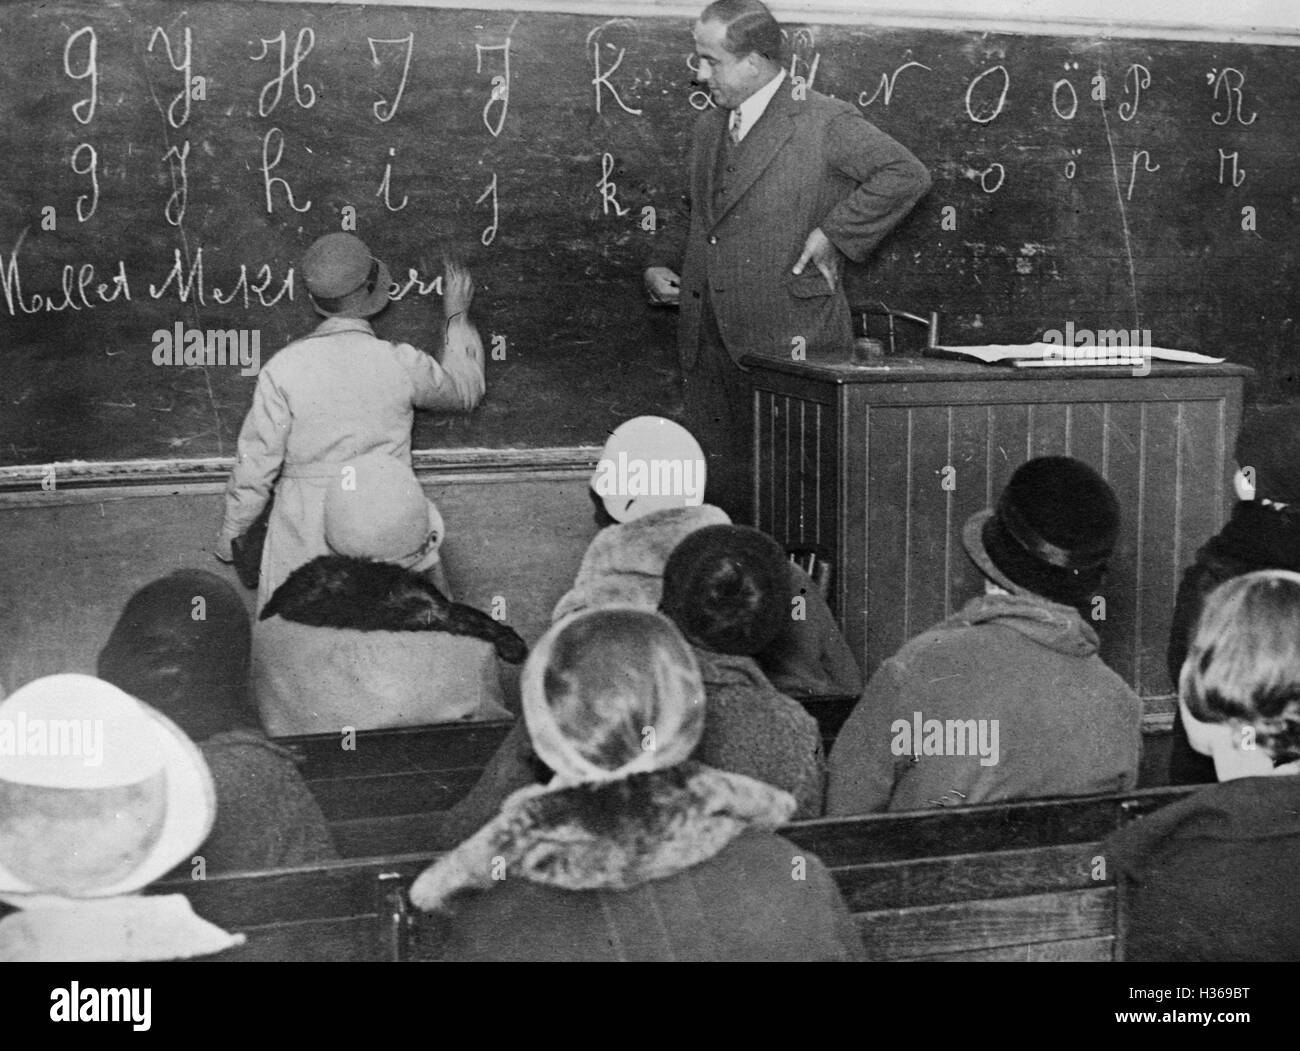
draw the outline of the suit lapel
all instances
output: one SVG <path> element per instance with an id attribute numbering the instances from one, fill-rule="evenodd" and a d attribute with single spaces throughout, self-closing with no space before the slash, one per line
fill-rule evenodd
<path id="1" fill-rule="evenodd" d="M 712 172 L 707 176 L 709 184 L 710 226 L 714 226 L 723 219 L 767 168 L 795 131 L 794 120 L 800 108 L 791 96 L 788 85 L 782 84 L 753 128 L 745 137 L 733 156 L 737 169 L 727 201 L 718 209 L 713 209 Z M 725 133 L 726 121 L 725 117 L 720 121 L 718 139 Z"/>
<path id="2" fill-rule="evenodd" d="M 729 120 L 729 111 L 714 107 L 701 117 L 698 145 L 694 155 L 696 170 L 694 174 L 694 201 L 704 208 L 705 228 L 711 228 L 715 223 L 713 198 L 718 156 Z"/>

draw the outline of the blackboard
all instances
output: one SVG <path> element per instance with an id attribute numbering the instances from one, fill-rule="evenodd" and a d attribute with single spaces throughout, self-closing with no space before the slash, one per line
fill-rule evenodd
<path id="1" fill-rule="evenodd" d="M 355 208 L 356 228 L 405 286 L 412 270 L 422 281 L 376 321 L 380 334 L 426 346 L 437 342 L 439 257 L 451 251 L 470 263 L 480 284 L 474 315 L 491 351 L 488 398 L 473 415 L 420 417 L 416 448 L 537 447 L 595 443 L 627 415 L 678 410 L 673 313 L 644 304 L 639 269 L 650 240 L 677 220 L 690 127 L 704 98 L 691 87 L 689 21 L 378 6 L 125 2 L 19 3 L 0 7 L 0 252 L 1 464 L 230 455 L 255 382 L 233 366 L 155 366 L 155 330 L 257 330 L 263 359 L 315 322 L 292 268 L 314 236 L 341 228 L 345 207 Z M 934 189 L 870 263 L 847 275 L 852 298 L 920 312 L 941 310 L 946 342 L 1023 342 L 1054 328 L 1150 330 L 1152 343 L 1221 354 L 1261 370 L 1262 390 L 1278 398 L 1294 393 L 1297 218 L 1289 163 L 1300 104 L 1293 49 L 1269 46 L 788 25 L 793 81 L 846 99 L 913 150 L 935 174 Z"/>

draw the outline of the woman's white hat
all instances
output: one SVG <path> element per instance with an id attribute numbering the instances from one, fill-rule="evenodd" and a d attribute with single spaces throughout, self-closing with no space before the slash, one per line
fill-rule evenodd
<path id="1" fill-rule="evenodd" d="M 659 416 L 639 416 L 626 421 L 612 432 L 603 449 L 591 482 L 591 489 L 601 498 L 606 511 L 616 522 L 625 523 L 656 511 L 701 505 L 705 501 L 706 463 L 702 448 L 692 434 L 680 424 Z"/>
<path id="2" fill-rule="evenodd" d="M 134 869 L 114 883 L 83 892 L 84 897 L 106 897 L 132 893 L 153 882 L 190 857 L 209 835 L 216 815 L 215 785 L 201 752 L 170 719 L 107 682 L 84 674 L 59 674 L 34 680 L 0 702 L 0 781 L 39 787 L 84 790 L 115 788 L 137 784 L 162 772 L 165 780 L 165 804 L 160 835 Z M 16 902 L 23 895 L 47 895 L 49 890 L 29 884 L 0 865 L 0 895 Z"/>

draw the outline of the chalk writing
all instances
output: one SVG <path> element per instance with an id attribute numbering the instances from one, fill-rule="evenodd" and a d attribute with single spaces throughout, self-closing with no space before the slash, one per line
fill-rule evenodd
<path id="1" fill-rule="evenodd" d="M 176 295 L 180 302 L 187 303 L 192 299 L 200 306 L 207 305 L 203 266 L 203 249 L 200 245 L 187 272 L 180 248 L 173 249 L 173 263 L 163 284 L 159 287 L 150 282 L 147 288 L 152 299 L 161 299 L 174 284 Z M 270 265 L 264 264 L 258 269 L 259 283 L 250 288 L 263 307 L 274 306 L 286 295 L 293 300 L 294 272 L 293 267 L 287 271 L 279 292 L 268 300 L 265 294 L 274 281 Z M 248 295 L 247 264 L 242 264 L 236 286 L 224 298 L 220 289 L 214 288 L 211 293 L 218 303 L 226 305 L 238 294 L 243 293 L 245 308 L 249 305 Z"/>
<path id="2" fill-rule="evenodd" d="M 287 180 L 279 176 L 271 176 L 270 172 L 280 164 L 284 149 L 283 132 L 277 127 L 271 127 L 265 134 L 262 146 L 262 171 L 264 182 L 266 205 L 268 214 L 273 213 L 273 205 L 272 188 L 278 184 L 283 190 L 290 208 L 299 213 L 309 210 L 312 202 L 308 201 L 301 208 L 295 204 L 292 190 Z M 275 151 L 274 159 L 269 158 L 273 139 Z"/>
<path id="3" fill-rule="evenodd" d="M 440 274 L 427 283 L 420 280 L 419 271 L 409 267 L 406 284 L 399 286 L 395 284 L 390 287 L 389 298 L 394 301 L 402 299 L 414 288 L 418 295 L 443 294 L 443 278 Z"/>
<path id="4" fill-rule="evenodd" d="M 377 69 L 381 63 L 376 48 L 376 44 L 397 45 L 405 45 L 405 54 L 403 68 L 397 89 L 391 101 L 382 96 L 372 105 L 372 111 L 379 122 L 390 122 L 396 113 L 405 89 L 412 56 L 414 33 L 410 32 L 405 37 L 389 39 L 367 37 L 372 58 L 372 63 Z"/>
<path id="5" fill-rule="evenodd" d="M 620 66 L 626 54 L 626 47 L 621 47 L 613 64 L 602 73 L 600 59 L 601 35 L 605 30 L 613 26 L 633 26 L 630 19 L 613 19 L 588 32 L 586 43 L 592 50 L 595 76 L 591 80 L 595 90 L 596 113 L 601 114 L 602 97 L 601 88 L 605 87 L 613 97 L 615 102 L 626 112 L 633 115 L 642 115 L 642 110 L 629 107 L 623 100 L 609 78 Z"/>
<path id="6" fill-rule="evenodd" d="M 499 223 L 498 181 L 497 175 L 494 171 L 488 186 L 483 193 L 476 199 L 475 204 L 480 204 L 490 197 L 492 213 L 492 223 L 484 229 L 481 235 L 481 243 L 485 246 L 490 246 L 493 242 L 498 231 Z"/>
<path id="7" fill-rule="evenodd" d="M 1005 179 L 1005 167 L 997 162 L 993 162 L 979 174 L 981 186 L 984 192 L 989 194 L 996 193 L 1002 186 Z M 988 182 L 989 176 L 993 174 L 996 168 L 997 180 L 991 187 Z"/>
<path id="8" fill-rule="evenodd" d="M 386 209 L 393 212 L 399 211 L 405 208 L 408 202 L 408 196 L 404 194 L 401 204 L 394 206 L 390 198 L 390 192 L 392 169 L 392 159 L 395 155 L 395 148 L 390 147 L 388 153 L 390 160 L 386 163 L 383 177 L 375 195 L 382 197 Z"/>
<path id="9" fill-rule="evenodd" d="M 1232 119 L 1234 112 L 1239 123 L 1243 125 L 1253 124 L 1259 114 L 1254 110 L 1248 120 L 1243 118 L 1243 94 L 1242 89 L 1245 79 L 1245 72 L 1232 67 L 1226 67 L 1216 75 L 1214 70 L 1208 75 L 1212 82 L 1214 99 L 1218 100 L 1222 92 L 1225 97 L 1226 110 L 1221 114 L 1216 113 L 1211 115 L 1212 122 L 1221 126 L 1225 125 Z"/>
<path id="10" fill-rule="evenodd" d="M 508 36 L 503 44 L 495 45 L 487 45 L 475 44 L 476 52 L 476 72 L 481 74 L 483 70 L 483 58 L 486 53 L 497 51 L 502 52 L 503 72 L 492 77 L 490 96 L 483 109 L 482 118 L 484 125 L 494 138 L 500 136 L 508 111 L 510 84 L 510 40 Z M 491 110 L 494 105 L 500 105 L 497 114 L 493 117 Z"/>
<path id="11" fill-rule="evenodd" d="M 1127 122 L 1133 120 L 1137 113 L 1142 89 L 1150 88 L 1151 80 L 1151 72 L 1146 66 L 1139 63 L 1129 65 L 1125 75 L 1125 95 L 1130 94 L 1130 82 L 1133 98 L 1131 102 L 1121 102 L 1118 107 L 1118 112 L 1121 119 Z"/>
<path id="12" fill-rule="evenodd" d="M 251 291 L 258 299 L 262 306 L 272 306 L 287 294 L 290 301 L 294 300 L 294 268 L 288 270 L 278 293 L 268 301 L 265 294 L 275 280 L 269 265 L 264 264 L 258 268 L 257 282 L 252 286 Z M 250 288 L 248 282 L 247 264 L 240 264 L 238 280 L 229 293 L 223 293 L 221 289 L 214 286 L 210 293 L 218 304 L 227 305 L 238 296 L 242 297 L 243 308 L 248 309 L 250 305 Z M 201 301 L 203 296 L 202 269 L 200 265 L 199 270 L 199 293 Z"/>
<path id="13" fill-rule="evenodd" d="M 712 99 L 709 91 L 703 88 L 698 87 L 699 80 L 694 78 L 691 82 L 694 89 L 688 98 L 688 102 L 695 111 L 703 111 L 716 106 Z M 693 53 L 686 56 L 686 65 L 698 79 L 699 65 L 699 59 Z"/>
<path id="14" fill-rule="evenodd" d="M 1231 160 L 1231 183 L 1234 187 L 1242 185 L 1246 176 L 1245 168 L 1238 169 L 1239 151 L 1234 150 L 1230 153 L 1219 147 L 1219 173 L 1218 180 L 1220 184 L 1224 184 L 1225 168 L 1225 161 Z"/>
<path id="15" fill-rule="evenodd" d="M 972 121 L 982 124 L 989 124 L 1001 113 L 1005 103 L 1010 83 L 1010 77 L 1006 68 L 1001 65 L 996 65 L 985 70 L 972 79 L 965 93 L 965 105 L 968 115 Z M 986 78 L 997 73 L 1001 74 L 1003 82 L 999 96 L 991 111 L 984 115 L 978 114 L 972 106 L 972 96 L 977 86 Z"/>
<path id="16" fill-rule="evenodd" d="M 1066 163 L 1064 171 L 1066 179 L 1074 179 L 1077 169 L 1076 157 L 1081 156 L 1082 152 L 1081 147 L 1070 150 L 1073 155 Z"/>
<path id="17" fill-rule="evenodd" d="M 71 300 L 74 266 L 70 264 L 63 265 L 61 285 L 64 296 L 64 302 L 56 306 L 52 296 L 33 294 L 25 300 L 22 291 L 22 278 L 19 266 L 19 254 L 27 233 L 26 227 L 18 237 L 7 260 L 0 252 L 0 282 L 8 311 L 11 317 L 19 311 L 26 314 L 61 311 L 70 307 L 75 310 L 94 307 L 87 293 L 95 273 L 93 265 L 88 263 L 76 268 L 76 292 L 83 306 L 79 307 Z M 110 286 L 107 282 L 96 285 L 95 294 L 100 302 L 112 303 L 120 296 L 129 302 L 131 298 L 124 262 L 120 259 L 117 264 L 117 273 L 111 282 L 112 293 L 105 292 Z"/>
<path id="18" fill-rule="evenodd" d="M 97 56 L 97 36 L 92 26 L 86 26 L 70 35 L 66 41 L 63 56 L 64 71 L 72 80 L 89 80 L 90 94 L 70 107 L 75 118 L 80 124 L 89 124 L 93 118 L 97 102 L 98 75 Z M 74 72 L 71 66 L 71 52 L 77 41 L 83 36 L 87 38 L 87 50 L 85 64 L 81 72 Z"/>
<path id="19" fill-rule="evenodd" d="M 303 109 L 314 107 L 316 99 L 315 89 L 311 84 L 299 85 L 299 70 L 302 62 L 314 47 L 315 33 L 309 26 L 299 29 L 295 42 L 292 58 L 289 62 L 287 51 L 287 32 L 283 30 L 273 38 L 261 38 L 262 50 L 259 55 L 251 56 L 253 61 L 262 61 L 268 58 L 270 45 L 279 43 L 279 74 L 265 84 L 259 96 L 259 116 L 268 117 L 280 103 L 286 79 L 291 79 L 295 101 Z"/>
<path id="20" fill-rule="evenodd" d="M 877 86 L 875 92 L 867 99 L 865 91 L 859 93 L 858 104 L 864 108 L 873 104 L 883 91 L 884 96 L 883 103 L 885 107 L 889 107 L 896 85 L 898 76 L 907 69 L 914 68 L 931 71 L 931 67 L 915 61 L 908 61 L 894 69 L 892 74 L 881 73 L 880 82 Z"/>
<path id="21" fill-rule="evenodd" d="M 611 153 L 602 153 L 602 174 L 596 185 L 601 194 L 603 210 L 603 214 L 608 215 L 611 205 L 618 216 L 625 216 L 629 211 L 630 207 L 620 205 L 616 197 L 617 191 L 617 184 L 608 177 L 613 173 L 615 161 Z"/>
<path id="22" fill-rule="evenodd" d="M 806 98 L 807 92 L 813 88 L 820 60 L 820 52 L 814 52 L 811 63 L 802 58 L 792 49 L 789 73 L 793 96 L 797 99 Z M 794 34 L 795 47 L 802 43 L 810 49 L 813 45 L 812 31 L 801 29 Z M 800 74 L 797 69 L 801 61 L 808 71 L 806 76 Z"/>
<path id="23" fill-rule="evenodd" d="M 98 155 L 94 147 L 87 143 L 81 143 L 74 150 L 70 161 L 73 172 L 79 175 L 90 175 L 92 190 L 89 196 L 90 204 L 89 209 L 83 209 L 83 205 L 88 195 L 79 195 L 76 201 L 76 211 L 79 221 L 84 222 L 93 216 L 97 206 L 99 194 L 98 175 Z M 78 157 L 83 155 L 84 150 L 86 158 L 84 167 L 78 167 Z"/>
<path id="24" fill-rule="evenodd" d="M 1057 116 L 1064 120 L 1073 120 L 1076 114 L 1079 102 L 1077 93 L 1071 81 L 1065 78 L 1061 78 L 1053 84 L 1052 95 L 1052 103 L 1053 109 Z M 1069 88 L 1069 100 L 1068 112 L 1063 110 L 1060 104 L 1060 92 L 1062 87 Z"/>
<path id="25" fill-rule="evenodd" d="M 1151 173 L 1160 170 L 1160 165 L 1151 165 L 1149 151 L 1142 149 L 1135 149 L 1132 154 L 1130 179 L 1126 199 L 1131 201 L 1139 162 L 1141 160 L 1144 171 Z"/>
<path id="26" fill-rule="evenodd" d="M 150 37 L 146 50 L 151 54 L 157 42 L 161 38 L 168 62 L 172 69 L 183 74 L 181 90 L 172 101 L 167 110 L 167 119 L 172 128 L 180 128 L 188 121 L 190 114 L 192 63 L 192 33 L 189 27 L 184 28 L 183 41 L 183 50 L 179 58 L 173 53 L 171 41 L 166 31 L 161 27 L 156 27 Z M 178 117 L 177 106 L 183 107 Z"/>
<path id="27" fill-rule="evenodd" d="M 173 186 L 173 191 L 164 208 L 164 216 L 167 222 L 174 226 L 180 226 L 183 220 L 187 203 L 188 184 L 187 175 L 187 162 L 190 150 L 190 141 L 186 140 L 182 147 L 171 146 L 164 155 L 163 160 L 168 162 L 169 172 Z"/>

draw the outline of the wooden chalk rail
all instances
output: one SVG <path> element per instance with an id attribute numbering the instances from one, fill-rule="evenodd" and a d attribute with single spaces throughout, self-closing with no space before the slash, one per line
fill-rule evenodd
<path id="1" fill-rule="evenodd" d="M 1127 822 L 1186 796 L 1192 789 L 1178 787 L 1111 795 L 993 804 L 920 812 L 817 820 L 789 825 L 781 832 L 798 847 L 818 855 L 831 870 L 856 920 L 869 958 L 877 960 L 1102 960 L 1116 958 L 1117 894 L 1110 872 L 1097 879 L 1098 842 Z M 213 958 L 222 961 L 400 961 L 428 955 L 431 925 L 410 907 L 405 895 L 413 879 L 438 855 L 427 853 L 398 854 L 267 873 L 237 874 L 156 884 L 149 892 L 186 894 L 198 914 L 226 929 L 247 934 L 247 944 Z"/>

